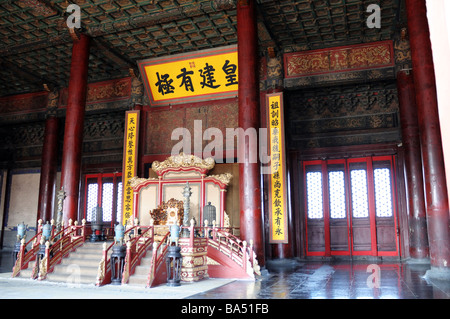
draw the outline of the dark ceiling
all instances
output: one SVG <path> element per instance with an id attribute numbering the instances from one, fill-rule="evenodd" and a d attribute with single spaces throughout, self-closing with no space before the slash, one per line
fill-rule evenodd
<path id="1" fill-rule="evenodd" d="M 237 44 L 236 0 L 216 0 L 212 1 L 194 0 L 81 0 L 77 1 L 55 0 L 1 0 L 0 8 L 0 96 L 22 93 L 42 91 L 44 82 L 47 86 L 67 87 L 69 77 L 72 41 L 66 23 L 69 13 L 65 10 L 70 3 L 78 4 L 82 12 L 81 21 L 83 32 L 94 38 L 90 58 L 89 82 L 129 76 L 129 68 L 135 68 L 137 60 L 228 45 Z M 261 53 L 268 47 L 274 47 L 277 52 L 289 52 L 392 39 L 401 22 L 402 0 L 258 0 L 258 29 Z M 369 4 L 380 4 L 382 21 L 380 29 L 371 29 L 366 26 L 367 14 L 366 9 Z"/>

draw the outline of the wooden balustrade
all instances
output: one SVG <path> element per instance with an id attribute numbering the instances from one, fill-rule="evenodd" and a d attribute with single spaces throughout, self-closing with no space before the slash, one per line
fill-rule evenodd
<path id="1" fill-rule="evenodd" d="M 80 227 L 76 221 L 74 226 L 71 221 L 66 228 L 63 224 L 61 231 L 55 234 L 53 228 L 51 239 L 45 242 L 45 253 L 43 257 L 37 258 L 39 249 L 44 243 L 42 236 L 42 221 L 40 224 L 36 235 L 26 243 L 23 238 L 13 271 L 13 277 L 18 276 L 21 270 L 27 268 L 30 261 L 35 261 L 31 278 L 45 279 L 48 273 L 52 272 L 55 265 L 61 262 L 61 260 L 85 242 L 86 238 L 86 227 L 84 219 Z M 134 272 L 136 267 L 145 255 L 151 245 L 153 245 L 152 263 L 148 274 L 147 287 L 152 287 L 164 281 L 165 258 L 170 242 L 170 231 L 166 234 L 159 243 L 154 241 L 155 230 L 153 225 L 149 226 L 128 226 L 124 235 L 127 248 L 122 276 L 122 284 L 128 283 L 129 278 Z M 253 279 L 255 274 L 260 275 L 260 270 L 253 247 L 253 242 L 248 243 L 230 233 L 231 228 L 216 227 L 213 221 L 213 227 L 209 227 L 206 220 L 204 227 L 194 227 L 193 221 L 189 227 L 181 227 L 189 230 L 189 246 L 193 248 L 195 237 L 203 237 L 207 245 L 233 262 Z M 96 285 L 100 286 L 111 282 L 110 252 L 115 242 L 109 245 L 105 242 L 103 246 L 102 259 L 99 264 Z M 31 248 L 26 253 L 26 247 L 31 244 Z"/>
<path id="2" fill-rule="evenodd" d="M 83 225 L 79 226 L 77 221 L 72 225 L 72 220 L 69 220 L 69 225 L 66 227 L 63 225 L 61 230 L 50 240 L 45 243 L 45 254 L 39 264 L 39 270 L 38 279 L 43 280 L 46 278 L 47 274 L 52 272 L 56 264 L 60 263 L 62 259 L 74 251 L 85 242 L 86 236 L 85 226 L 86 222 L 84 219 L 81 224 Z M 56 238 L 55 242 L 51 241 Z"/>
<path id="3" fill-rule="evenodd" d="M 154 230 L 153 226 L 148 226 L 139 228 L 138 235 L 133 238 L 127 242 L 127 250 L 125 260 L 124 270 L 122 276 L 122 284 L 128 284 L 129 276 L 133 274 L 136 267 L 140 261 L 145 255 L 147 251 L 149 246 L 153 243 L 154 239 Z"/>
<path id="4" fill-rule="evenodd" d="M 164 263 L 166 254 L 170 243 L 168 243 L 170 234 L 169 231 L 159 243 L 153 241 L 153 247 L 152 262 L 149 273 L 147 283 L 147 287 L 151 287 L 155 286 L 157 282 L 160 283 L 156 279 L 162 279 L 158 278 L 157 274 L 161 267 L 165 267 Z"/>
<path id="5" fill-rule="evenodd" d="M 153 226 L 139 226 L 137 220 L 134 221 L 135 226 L 128 226 L 124 234 L 124 240 L 127 246 L 127 252 L 125 258 L 124 270 L 122 274 L 123 283 L 129 282 L 128 281 L 129 276 L 133 273 L 135 268 L 140 260 L 145 254 L 149 245 L 153 242 L 153 237 L 154 233 Z M 96 283 L 97 286 L 102 286 L 111 282 L 111 265 L 110 252 L 115 244 L 115 241 L 108 246 L 105 242 L 103 248 L 102 258 L 99 264 Z"/>
<path id="6" fill-rule="evenodd" d="M 15 263 L 13 267 L 12 277 L 16 277 L 20 275 L 20 271 L 28 268 L 29 262 L 36 260 L 37 254 L 39 250 L 42 233 L 43 223 L 42 219 L 39 219 L 38 224 L 36 235 L 31 238 L 27 243 L 24 237 L 21 241 L 20 249 L 16 258 Z M 31 243 L 31 247 L 27 252 L 27 248 Z"/>

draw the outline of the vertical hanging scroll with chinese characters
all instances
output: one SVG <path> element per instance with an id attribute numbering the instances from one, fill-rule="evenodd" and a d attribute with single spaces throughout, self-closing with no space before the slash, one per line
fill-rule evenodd
<path id="1" fill-rule="evenodd" d="M 287 218 L 287 200 L 285 152 L 284 124 L 283 105 L 283 93 L 266 94 L 266 100 L 267 116 L 268 120 L 267 127 L 269 129 L 268 144 L 270 156 L 270 160 L 271 172 L 269 176 L 269 202 L 268 204 L 270 216 L 270 228 L 269 243 L 288 243 Z"/>
<path id="2" fill-rule="evenodd" d="M 160 106 L 172 104 L 187 103 L 203 101 L 214 99 L 229 98 L 237 96 L 238 88 L 238 76 L 237 45 L 229 46 L 157 58 L 143 60 L 138 62 L 139 68 L 145 85 L 146 91 L 152 106 Z"/>
<path id="3" fill-rule="evenodd" d="M 122 220 L 124 226 L 132 216 L 133 212 L 133 190 L 130 184 L 130 180 L 137 175 L 137 159 L 138 147 L 139 125 L 139 119 L 140 111 L 127 111 L 126 113 L 124 138 L 122 182 L 123 188 L 123 198 L 122 202 L 123 204 L 122 211 L 123 215 Z"/>

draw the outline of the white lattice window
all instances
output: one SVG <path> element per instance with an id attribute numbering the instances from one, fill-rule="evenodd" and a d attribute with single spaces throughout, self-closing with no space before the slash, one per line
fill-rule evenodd
<path id="1" fill-rule="evenodd" d="M 106 174 L 90 174 L 86 176 L 86 197 L 85 214 L 87 222 L 92 222 L 95 217 L 93 213 L 94 209 L 98 206 L 102 207 L 103 218 L 103 222 L 111 222 L 113 221 L 121 223 L 122 221 L 122 190 L 121 173 L 110 173 Z"/>
<path id="2" fill-rule="evenodd" d="M 365 169 L 356 169 L 350 171 L 351 188 L 352 206 L 352 216 L 356 218 L 365 218 L 369 216 L 368 200 L 367 181 L 367 175 Z"/>
<path id="3" fill-rule="evenodd" d="M 378 168 L 374 170 L 375 201 L 376 217 L 392 217 L 393 215 L 392 201 L 391 186 L 391 179 L 390 170 L 387 168 Z"/>
<path id="4" fill-rule="evenodd" d="M 330 218 L 345 218 L 346 216 L 345 186 L 344 173 L 343 171 L 330 171 L 328 174 L 329 182 L 328 180 L 329 185 L 330 209 Z"/>
<path id="5" fill-rule="evenodd" d="M 112 221 L 113 207 L 114 196 L 113 192 L 114 184 L 112 183 L 103 183 L 102 186 L 102 203 L 103 221 Z"/>
<path id="6" fill-rule="evenodd" d="M 319 219 L 323 218 L 323 202 L 322 179 L 322 172 L 308 172 L 306 175 L 307 200 L 307 214 L 308 218 L 313 219 Z"/>
<path id="7" fill-rule="evenodd" d="M 117 203 L 116 218 L 116 222 L 121 223 L 122 221 L 122 193 L 123 189 L 122 186 L 122 182 L 119 182 L 117 186 Z"/>
<path id="8" fill-rule="evenodd" d="M 92 184 L 88 184 L 87 194 L 86 209 L 86 220 L 90 222 L 94 219 L 93 212 L 94 208 L 98 206 L 98 184 L 96 183 L 90 183 Z"/>

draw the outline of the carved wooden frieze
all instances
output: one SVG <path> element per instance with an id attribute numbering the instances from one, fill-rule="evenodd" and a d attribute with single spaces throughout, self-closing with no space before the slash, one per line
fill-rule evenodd
<path id="1" fill-rule="evenodd" d="M 18 168 L 27 167 L 35 167 L 40 165 L 44 135 L 44 122 L 37 122 L 18 125 L 9 125 L 0 127 L 0 165 L 3 166 L 13 165 Z"/>
<path id="2" fill-rule="evenodd" d="M 113 113 L 107 113 L 95 114 L 86 116 L 84 123 L 83 152 L 83 163 L 88 164 L 113 163 L 111 162 L 122 163 L 123 147 L 124 125 L 125 125 L 123 112 L 115 112 Z"/>
<path id="3" fill-rule="evenodd" d="M 288 145 L 290 149 L 353 145 L 392 142 L 400 141 L 397 91 L 394 81 L 388 82 L 376 82 L 369 84 L 339 86 L 290 92 L 286 98 L 287 109 Z"/>
<path id="4" fill-rule="evenodd" d="M 117 79 L 87 84 L 88 88 L 86 100 L 86 111 L 95 110 L 101 108 L 113 108 L 116 104 L 120 104 L 120 101 L 124 101 L 127 106 L 131 95 L 131 77 L 126 78 Z M 60 107 L 64 107 L 67 106 L 68 88 L 63 88 L 61 94 Z M 112 106 L 111 102 L 116 102 Z"/>
<path id="5" fill-rule="evenodd" d="M 48 91 L 42 91 L 35 93 L 23 94 L 11 96 L 1 97 L 0 100 L 0 111 L 3 116 L 11 114 L 26 113 L 44 110 L 46 108 L 48 96 Z"/>
<path id="6" fill-rule="evenodd" d="M 393 45 L 393 41 L 381 41 L 366 44 L 307 51 L 288 53 L 284 54 L 285 87 L 298 87 L 325 84 L 336 82 L 354 82 L 364 80 L 378 80 L 393 77 L 395 63 Z"/>

